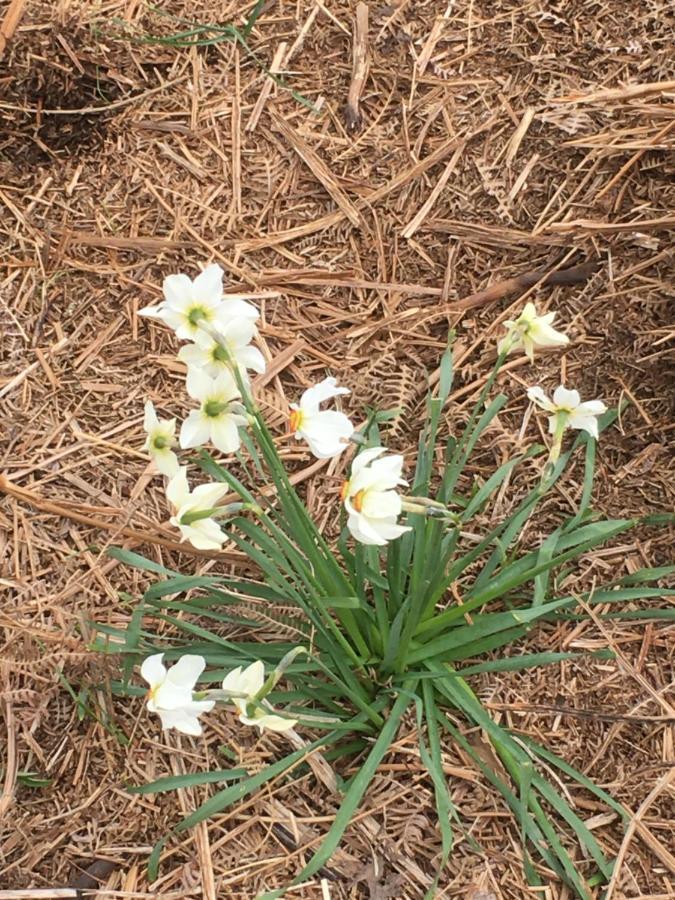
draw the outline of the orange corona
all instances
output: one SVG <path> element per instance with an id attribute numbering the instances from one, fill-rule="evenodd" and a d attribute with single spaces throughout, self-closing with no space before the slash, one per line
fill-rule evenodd
<path id="1" fill-rule="evenodd" d="M 365 490 L 361 490 L 355 494 L 351 501 L 353 507 L 359 514 L 362 510 L 363 502 L 364 500 Z"/>
<path id="2" fill-rule="evenodd" d="M 289 419 L 289 428 L 291 433 L 297 432 L 301 426 L 303 417 L 303 413 L 301 409 L 296 409 L 291 412 Z"/>

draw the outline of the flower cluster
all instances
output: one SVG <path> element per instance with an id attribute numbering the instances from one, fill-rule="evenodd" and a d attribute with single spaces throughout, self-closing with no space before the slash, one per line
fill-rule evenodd
<path id="1" fill-rule="evenodd" d="M 148 710 L 159 715 L 164 730 L 174 729 L 187 735 L 198 736 L 203 732 L 199 718 L 202 713 L 210 712 L 219 700 L 232 701 L 242 723 L 257 727 L 262 733 L 265 729 L 278 732 L 289 731 L 298 721 L 278 715 L 265 698 L 276 679 L 272 677 L 268 686 L 265 680 L 264 664 L 258 660 L 245 669 L 238 667 L 229 673 L 223 681 L 221 691 L 196 691 L 196 685 L 206 666 L 204 657 L 197 655 L 183 655 L 168 671 L 163 662 L 163 653 L 147 656 L 141 667 L 141 675 L 149 686 L 146 703 Z"/>
<path id="2" fill-rule="evenodd" d="M 160 320 L 186 342 L 177 355 L 187 365 L 186 390 L 196 405 L 182 423 L 176 440 L 176 419 L 160 420 L 151 401 L 145 404 L 144 426 L 147 436 L 144 449 L 150 454 L 158 471 L 167 478 L 166 495 L 173 512 L 170 521 L 195 548 L 207 550 L 219 549 L 227 538 L 217 521 L 247 508 L 261 515 L 261 510 L 251 503 L 220 504 L 229 489 L 225 483 L 204 483 L 190 489 L 186 466 L 181 466 L 174 448 L 189 449 L 210 443 L 223 454 L 235 454 L 241 446 L 241 429 L 262 424 L 253 400 L 249 372 L 264 373 L 266 362 L 256 345 L 258 312 L 245 295 L 226 295 L 223 290 L 223 270 L 217 265 L 209 265 L 193 280 L 183 274 L 167 276 L 163 286 L 164 299 L 156 306 L 143 309 L 140 314 Z M 202 656 L 184 656 L 168 671 L 159 653 L 144 661 L 140 672 L 150 686 L 147 708 L 160 716 L 163 726 L 193 735 L 201 734 L 200 715 L 211 710 L 217 701 L 232 703 L 242 723 L 281 733 L 295 726 L 296 721 L 276 713 L 266 698 L 299 647 L 266 679 L 262 661 L 232 670 L 225 678 L 220 691 L 196 691 L 196 684 L 206 665 Z M 346 513 L 346 527 L 357 542 L 381 547 L 412 530 L 408 524 L 398 524 L 401 514 L 453 516 L 442 504 L 428 498 L 402 496 L 399 489 L 408 485 L 403 475 L 404 458 L 379 446 L 362 449 L 355 457 L 340 496 Z M 351 393 L 330 376 L 305 390 L 290 407 L 289 430 L 294 439 L 304 441 L 317 459 L 324 460 L 340 455 L 353 443 L 363 443 L 347 414 L 323 405 Z M 526 391 L 530 400 L 549 414 L 549 431 L 553 438 L 548 462 L 557 460 L 566 428 L 583 430 L 596 439 L 599 432 L 597 418 L 607 410 L 601 400 L 582 402 L 578 392 L 559 386 L 550 401 L 539 385 Z M 521 347 L 532 361 L 535 348 L 564 346 L 570 339 L 553 328 L 554 313 L 539 315 L 533 303 L 527 303 L 518 319 L 506 321 L 507 332 L 499 342 L 497 368 L 513 350 Z"/>
<path id="3" fill-rule="evenodd" d="M 259 312 L 244 295 L 224 294 L 222 268 L 213 263 L 192 281 L 186 274 L 169 275 L 163 282 L 164 299 L 156 306 L 146 307 L 139 314 L 159 320 L 174 330 L 177 337 L 190 342 L 181 348 L 177 357 L 187 365 L 186 390 L 197 405 L 181 425 L 178 440 L 181 449 L 190 449 L 210 443 L 223 454 L 235 454 L 241 446 L 241 430 L 250 424 L 241 392 L 250 390 L 249 371 L 264 373 L 266 363 L 259 349 L 253 345 Z M 145 405 L 144 427 L 148 437 L 143 448 L 150 454 L 159 472 L 168 477 L 167 498 L 174 511 L 170 521 L 193 546 L 207 550 L 218 550 L 227 538 L 216 520 L 242 508 L 241 504 L 217 505 L 227 491 L 223 484 L 203 484 L 190 491 L 186 468 L 180 466 L 176 452 L 176 419 L 160 420 L 150 400 Z M 396 489 L 407 484 L 402 477 L 403 457 L 387 453 L 382 446 L 362 450 L 353 461 L 351 473 L 341 490 L 349 531 L 359 543 L 383 546 L 411 529 L 397 522 L 403 510 L 418 511 L 423 507 L 405 502 Z M 298 401 L 290 406 L 289 431 L 298 440 L 304 440 L 317 460 L 332 458 L 344 452 L 356 435 L 351 419 L 339 410 L 322 408 L 322 404 L 351 393 L 331 376 L 305 390 Z M 549 432 L 554 436 L 551 461 L 558 457 L 565 429 L 581 429 L 598 438 L 597 417 L 607 410 L 601 401 L 582 402 L 578 393 L 560 386 L 549 401 L 540 386 L 528 389 L 528 398 L 549 413 Z M 528 302 L 516 320 L 506 320 L 506 335 L 497 343 L 500 359 L 521 347 L 532 361 L 535 349 L 565 346 L 570 338 L 553 328 L 555 313 L 538 314 L 533 303 Z"/>

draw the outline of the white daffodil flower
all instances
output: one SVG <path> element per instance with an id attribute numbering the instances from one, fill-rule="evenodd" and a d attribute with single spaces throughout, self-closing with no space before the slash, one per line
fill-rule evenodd
<path id="1" fill-rule="evenodd" d="M 355 431 L 350 419 L 343 413 L 333 410 L 320 410 L 320 403 L 337 396 L 350 394 L 349 390 L 343 387 L 337 387 L 336 378 L 329 377 L 303 392 L 299 404 L 291 404 L 290 431 L 298 439 L 304 439 L 308 444 L 313 455 L 319 459 L 330 458 L 342 452 L 348 445 L 349 439 Z"/>
<path id="2" fill-rule="evenodd" d="M 147 451 L 154 461 L 157 468 L 161 473 L 170 478 L 175 475 L 179 467 L 177 456 L 171 449 L 176 443 L 175 436 L 176 420 L 159 420 L 152 402 L 148 400 L 145 404 L 144 411 L 144 421 L 143 426 L 147 436 L 143 449 Z"/>
<path id="3" fill-rule="evenodd" d="M 159 319 L 175 331 L 177 337 L 183 340 L 197 340 L 202 325 L 206 324 L 219 330 L 226 327 L 231 320 L 240 318 L 257 320 L 259 314 L 256 308 L 237 295 L 223 296 L 223 269 L 217 264 L 210 264 L 193 280 L 183 273 L 170 275 L 165 278 L 163 284 L 164 300 L 155 306 L 149 306 L 139 311 L 139 315 Z"/>
<path id="4" fill-rule="evenodd" d="M 569 343 L 569 337 L 551 327 L 557 313 L 553 312 L 539 316 L 533 303 L 528 302 L 516 321 L 508 320 L 504 323 L 508 330 L 506 335 L 498 342 L 498 353 L 509 352 L 521 346 L 532 363 L 534 361 L 534 347 L 552 347 L 563 346 Z"/>
<path id="5" fill-rule="evenodd" d="M 146 658 L 141 667 L 141 675 L 150 687 L 147 697 L 147 707 L 150 712 L 157 713 L 160 717 L 163 729 L 174 729 L 185 734 L 199 736 L 202 732 L 199 716 L 213 709 L 215 702 L 208 700 L 193 700 L 193 694 L 196 683 L 206 665 L 204 657 L 197 655 L 183 655 L 168 671 L 162 662 L 164 654 L 160 653 Z"/>
<path id="6" fill-rule="evenodd" d="M 214 328 L 212 334 L 202 329 L 196 336 L 195 343 L 184 346 L 178 353 L 178 358 L 190 368 L 200 368 L 213 378 L 225 371 L 230 371 L 234 366 L 238 367 L 243 377 L 247 377 L 247 369 L 262 374 L 266 367 L 265 359 L 259 349 L 250 344 L 257 332 L 254 320 L 250 318 L 234 318 Z"/>
<path id="7" fill-rule="evenodd" d="M 365 544 L 381 546 L 409 531 L 410 527 L 397 525 L 397 518 L 402 508 L 402 500 L 395 487 L 408 484 L 401 477 L 403 457 L 399 455 L 390 455 L 380 458 L 386 451 L 380 446 L 360 452 L 353 462 L 350 479 L 343 485 L 342 498 L 348 513 L 347 527 L 355 539 Z"/>
<path id="8" fill-rule="evenodd" d="M 199 408 L 192 411 L 182 424 L 180 434 L 180 446 L 185 449 L 203 445 L 210 440 L 217 449 L 226 454 L 236 452 L 240 445 L 239 426 L 247 426 L 247 418 L 242 414 L 243 408 L 239 402 L 240 394 L 232 374 L 229 370 L 222 371 L 216 378 L 212 378 L 201 369 L 189 368 L 187 376 L 186 385 L 189 395 L 200 402 Z"/>
<path id="9" fill-rule="evenodd" d="M 540 386 L 529 388 L 527 392 L 528 398 L 538 406 L 551 414 L 548 420 L 550 433 L 555 434 L 569 428 L 585 431 L 597 440 L 599 434 L 597 417 L 606 412 L 607 406 L 601 401 L 597 400 L 582 402 L 578 390 L 569 390 L 561 385 L 554 391 L 552 402 L 548 398 Z"/>
<path id="10" fill-rule="evenodd" d="M 187 467 L 180 467 L 177 473 L 167 484 L 166 495 L 174 510 L 174 514 L 170 520 L 171 524 L 180 529 L 183 540 L 187 540 L 197 549 L 212 550 L 220 549 L 227 538 L 212 515 L 216 510 L 216 504 L 228 491 L 228 486 L 223 483 L 204 483 L 190 491 L 187 479 Z"/>
<path id="11" fill-rule="evenodd" d="M 288 731 L 297 724 L 297 720 L 287 718 L 274 714 L 273 708 L 263 700 L 259 698 L 255 707 L 251 708 L 251 704 L 265 684 L 264 662 L 258 660 L 244 669 L 240 666 L 229 673 L 222 682 L 223 691 L 245 695 L 241 697 L 231 697 L 233 702 L 239 714 L 239 719 L 242 723 L 259 728 L 261 733 L 266 729 L 277 732 Z"/>

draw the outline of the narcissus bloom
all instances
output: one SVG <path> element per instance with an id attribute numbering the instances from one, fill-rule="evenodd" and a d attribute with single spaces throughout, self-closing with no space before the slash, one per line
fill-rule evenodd
<path id="1" fill-rule="evenodd" d="M 143 449 L 147 451 L 153 459 L 158 470 L 163 474 L 170 478 L 178 471 L 179 466 L 177 456 L 171 449 L 176 443 L 175 436 L 176 420 L 159 420 L 152 402 L 148 400 L 145 404 L 144 411 L 144 422 L 143 426 L 147 436 Z"/>
<path id="2" fill-rule="evenodd" d="M 167 276 L 163 283 L 164 300 L 157 305 L 146 307 L 139 311 L 139 315 L 158 318 L 175 331 L 178 338 L 185 340 L 196 340 L 200 333 L 201 325 L 208 325 L 217 329 L 225 328 L 233 318 L 257 319 L 258 313 L 255 307 L 236 295 L 223 296 L 223 270 L 218 264 L 210 264 L 193 280 L 185 274 L 175 274 Z"/>
<path id="3" fill-rule="evenodd" d="M 498 353 L 509 352 L 522 346 L 529 359 L 534 360 L 534 347 L 552 347 L 563 346 L 569 343 L 569 337 L 551 327 L 557 313 L 553 312 L 539 316 L 533 303 L 527 302 L 520 316 L 514 321 L 508 320 L 504 323 L 508 330 L 506 335 L 498 342 Z"/>
<path id="4" fill-rule="evenodd" d="M 214 334 L 210 334 L 205 331 L 200 331 L 195 338 L 195 343 L 184 346 L 178 353 L 178 358 L 192 368 L 201 368 L 209 375 L 214 377 L 237 366 L 245 378 L 247 369 L 262 374 L 265 370 L 265 360 L 259 349 L 250 344 L 257 332 L 254 320 L 250 318 L 234 318 L 214 329 Z"/>
<path id="5" fill-rule="evenodd" d="M 297 720 L 285 718 L 275 714 L 271 706 L 262 699 L 258 699 L 256 707 L 251 707 L 252 701 L 261 690 L 265 682 L 264 663 L 258 660 L 244 669 L 240 666 L 229 673 L 222 682 L 222 690 L 244 695 L 243 697 L 233 697 L 232 700 L 239 714 L 239 718 L 242 723 L 259 728 L 261 732 L 266 729 L 277 732 L 288 731 L 297 724 Z"/>
<path id="6" fill-rule="evenodd" d="M 166 489 L 166 495 L 174 510 L 174 514 L 170 520 L 171 524 L 180 529 L 183 540 L 187 540 L 197 549 L 214 550 L 221 548 L 226 538 L 213 516 L 216 511 L 216 504 L 228 491 L 228 486 L 223 483 L 204 483 L 190 491 L 187 479 L 187 467 L 180 467 L 179 471 L 169 482 Z"/>
<path id="7" fill-rule="evenodd" d="M 350 394 L 349 390 L 343 387 L 337 387 L 336 378 L 328 377 L 318 384 L 306 390 L 301 396 L 299 405 L 291 403 L 290 429 L 297 439 L 305 439 L 313 455 L 319 459 L 330 458 L 342 452 L 347 446 L 354 429 L 350 419 L 343 413 L 333 410 L 320 410 L 320 403 L 337 396 Z"/>
<path id="8" fill-rule="evenodd" d="M 401 498 L 395 488 L 408 483 L 401 476 L 403 457 L 399 455 L 381 456 L 387 451 L 380 446 L 360 452 L 353 462 L 350 480 L 343 485 L 342 498 L 348 513 L 347 526 L 354 538 L 364 544 L 383 545 L 409 531 L 410 527 L 396 524 L 402 508 Z"/>
<path id="9" fill-rule="evenodd" d="M 529 388 L 527 392 L 528 398 L 538 406 L 551 414 L 548 420 L 550 433 L 554 434 L 559 430 L 569 428 L 586 431 L 594 438 L 598 439 L 598 428 L 597 417 L 606 412 L 607 408 L 602 401 L 597 400 L 582 402 L 578 390 L 569 390 L 561 385 L 554 391 L 552 402 L 548 398 L 540 386 Z"/>
<path id="10" fill-rule="evenodd" d="M 187 448 L 201 446 L 210 440 L 217 449 L 224 453 L 232 453 L 237 451 L 240 445 L 239 426 L 245 426 L 247 421 L 240 403 L 240 394 L 232 374 L 229 370 L 222 371 L 216 378 L 212 378 L 202 370 L 197 368 L 189 368 L 187 376 L 186 385 L 189 395 L 200 402 L 199 408 L 192 411 L 182 424 L 180 435 L 180 447 Z"/>
<path id="11" fill-rule="evenodd" d="M 183 655 L 168 671 L 163 663 L 163 654 L 159 653 L 146 658 L 141 667 L 141 675 L 150 687 L 147 697 L 147 708 L 160 716 L 163 729 L 175 729 L 182 733 L 197 736 L 203 732 L 198 717 L 203 713 L 210 712 L 215 705 L 214 701 L 193 699 L 193 694 L 196 683 L 206 665 L 204 657 L 197 655 Z"/>

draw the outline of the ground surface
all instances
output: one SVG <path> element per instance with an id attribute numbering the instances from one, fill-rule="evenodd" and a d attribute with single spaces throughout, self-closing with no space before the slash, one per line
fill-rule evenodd
<path id="1" fill-rule="evenodd" d="M 75 2 L 29 3 L 0 63 L 0 228 L 2 232 L 0 469 L 12 482 L 0 503 L 0 603 L 4 789 L 0 799 L 0 890 L 65 887 L 89 871 L 115 896 L 253 898 L 259 890 L 286 883 L 300 867 L 303 849 L 326 829 L 335 804 L 310 776 L 293 789 L 280 785 L 173 845 L 151 890 L 144 874 L 149 848 L 204 792 L 135 797 L 125 787 L 165 774 L 223 765 L 223 754 L 255 767 L 285 751 L 282 739 L 255 740 L 224 717 L 194 743 L 163 737 L 141 708 L 87 687 L 107 665 L 87 650 L 91 621 L 126 622 L 131 608 L 117 592 L 137 595 L 144 578 L 102 555 L 107 545 L 123 543 L 185 570 L 214 571 L 223 563 L 175 552 L 161 489 L 139 451 L 144 398 L 175 414 L 186 410 L 175 346 L 166 332 L 138 318 L 135 311 L 158 298 L 163 275 L 219 260 L 235 288 L 264 291 L 262 337 L 272 371 L 256 388 L 278 430 L 299 387 L 331 371 L 353 388 L 347 409 L 359 418 L 366 404 L 404 408 L 387 439 L 413 459 L 425 370 L 435 371 L 449 326 L 456 328 L 460 375 L 446 421 L 452 430 L 491 364 L 499 323 L 522 304 L 523 288 L 489 302 L 457 303 L 486 286 L 545 265 L 597 263 L 595 274 L 579 285 L 534 288 L 530 296 L 557 313 L 574 338 L 568 353 L 543 356 L 534 369 L 517 359 L 500 384 L 513 400 L 481 450 L 480 465 L 501 461 L 522 441 L 523 388 L 538 382 L 551 389 L 563 378 L 586 396 L 633 403 L 601 443 L 597 507 L 614 514 L 673 510 L 673 227 L 674 14 L 666 0 L 492 3 L 485 0 L 371 3 L 366 46 L 370 69 L 360 100 L 360 122 L 345 112 L 351 80 L 355 4 L 332 0 L 270 0 L 249 37 L 250 51 L 223 39 L 198 48 L 146 40 L 190 28 L 176 20 L 243 25 L 252 2 L 166 2 L 160 16 L 139 0 L 94 5 Z M 530 649 L 620 647 L 623 661 L 571 664 L 522 676 L 485 677 L 479 688 L 497 717 L 541 738 L 641 816 L 627 842 L 613 816 L 576 790 L 573 799 L 607 851 L 623 856 L 614 897 L 675 897 L 673 809 L 672 636 L 662 623 L 533 633 Z M 317 881 L 290 896 L 421 898 L 432 877 L 438 844 L 431 793 L 417 754 L 413 721 L 408 723 L 367 798 L 371 818 L 355 824 L 322 889 Z M 446 758 L 452 793 L 484 855 L 459 840 L 442 887 L 447 897 L 524 898 L 518 829 L 469 761 L 449 745 Z M 673 560 L 672 535 L 646 531 L 581 563 L 589 578 Z M 331 527 L 343 462 L 326 472 L 289 447 L 312 507 Z M 572 475 L 550 508 L 568 508 L 579 492 Z M 275 58 L 287 86 L 273 86 L 264 74 Z M 552 882 L 546 897 L 570 896 Z"/>

